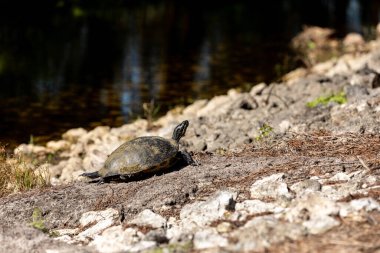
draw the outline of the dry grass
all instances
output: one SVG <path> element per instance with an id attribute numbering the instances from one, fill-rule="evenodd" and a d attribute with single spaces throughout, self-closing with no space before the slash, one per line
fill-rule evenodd
<path id="1" fill-rule="evenodd" d="M 22 157 L 7 157 L 4 147 L 0 147 L 0 197 L 2 197 L 15 192 L 26 191 L 35 188 L 43 188 L 49 186 L 50 182 L 50 177 L 47 169 L 42 166 L 40 167 L 31 163 L 27 163 Z"/>

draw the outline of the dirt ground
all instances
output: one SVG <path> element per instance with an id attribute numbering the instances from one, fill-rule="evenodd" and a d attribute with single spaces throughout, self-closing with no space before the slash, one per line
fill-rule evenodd
<path id="1" fill-rule="evenodd" d="M 286 183 L 290 184 L 313 176 L 328 177 L 338 172 L 349 172 L 368 169 L 370 174 L 380 175 L 380 135 L 368 134 L 347 134 L 335 135 L 325 131 L 308 134 L 290 134 L 274 136 L 248 145 L 240 153 L 197 153 L 193 156 L 202 164 L 195 167 L 189 166 L 144 178 L 138 178 L 126 183 L 112 183 L 99 185 L 76 182 L 68 185 L 15 194 L 0 199 L 0 208 L 1 232 L 0 241 L 6 252 L 42 252 L 46 249 L 54 248 L 64 245 L 30 226 L 33 210 L 37 206 L 43 211 L 43 218 L 48 229 L 57 229 L 78 227 L 81 214 L 93 210 L 102 210 L 109 207 L 119 209 L 124 208 L 125 219 L 129 219 L 144 209 L 149 208 L 165 217 L 178 216 L 180 209 L 184 204 L 205 198 L 219 189 L 232 188 L 239 191 L 237 202 L 249 196 L 249 188 L 256 180 L 268 175 L 280 172 L 286 173 Z M 380 213 L 370 213 L 365 221 L 343 220 L 339 226 L 322 235 L 310 236 L 298 241 L 289 241 L 267 248 L 268 252 L 380 252 Z M 85 252 L 92 251 L 87 247 L 81 247 L 74 245 L 65 245 L 68 251 Z M 371 190 L 368 195 L 379 201 L 380 191 Z M 342 199 L 341 202 L 357 198 L 361 196 L 350 196 L 350 199 Z M 169 209 L 161 209 L 163 205 L 169 206 Z"/>

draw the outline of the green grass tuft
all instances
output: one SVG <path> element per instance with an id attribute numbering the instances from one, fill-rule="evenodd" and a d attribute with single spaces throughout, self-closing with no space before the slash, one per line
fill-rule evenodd
<path id="1" fill-rule="evenodd" d="M 334 95 L 334 94 L 327 96 L 322 96 L 317 98 L 312 101 L 307 103 L 306 106 L 310 108 L 313 108 L 319 105 L 326 105 L 331 102 L 335 102 L 339 104 L 343 104 L 347 102 L 347 100 L 346 96 L 344 92 L 340 92 L 339 94 Z"/>

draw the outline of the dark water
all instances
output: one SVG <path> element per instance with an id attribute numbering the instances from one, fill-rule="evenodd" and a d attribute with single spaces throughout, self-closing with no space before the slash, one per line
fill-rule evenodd
<path id="1" fill-rule="evenodd" d="M 22 142 L 28 142 L 31 136 L 38 142 L 57 137 L 67 129 L 77 127 L 90 128 L 99 125 L 117 126 L 143 115 L 142 103 L 154 100 L 162 113 L 175 105 L 186 105 L 199 98 L 207 98 L 224 93 L 229 89 L 239 87 L 245 88 L 262 81 L 270 82 L 297 65 L 288 46 L 289 40 L 306 24 L 332 27 L 336 29 L 339 37 L 351 31 L 359 32 L 368 37 L 374 36 L 374 28 L 378 21 L 380 1 L 350 0 L 313 0 L 219 1 L 217 5 L 214 1 L 106 1 L 102 0 L 82 1 L 49 0 L 33 1 L 0 0 L 0 142 L 9 146 Z"/>

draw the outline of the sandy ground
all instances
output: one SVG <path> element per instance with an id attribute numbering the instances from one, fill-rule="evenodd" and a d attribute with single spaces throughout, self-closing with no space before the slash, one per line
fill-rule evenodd
<path id="1" fill-rule="evenodd" d="M 149 208 L 165 217 L 178 216 L 180 207 L 196 200 L 203 199 L 219 189 L 233 188 L 240 191 L 237 202 L 246 195 L 252 182 L 267 175 L 282 172 L 287 174 L 286 183 L 290 183 L 315 176 L 328 176 L 339 171 L 350 172 L 369 168 L 372 175 L 380 175 L 380 161 L 377 154 L 380 149 L 380 135 L 367 134 L 357 135 L 350 134 L 334 135 L 328 132 L 315 132 L 309 135 L 290 134 L 282 136 L 276 136 L 255 145 L 247 145 L 242 152 L 219 155 L 208 153 L 198 153 L 193 156 L 202 164 L 196 167 L 188 166 L 143 179 L 139 178 L 125 183 L 114 183 L 98 185 L 79 182 L 64 186 L 54 187 L 39 191 L 33 191 L 11 195 L 0 200 L 1 240 L 8 252 L 18 247 L 15 243 L 23 242 L 32 251 L 40 252 L 44 249 L 59 247 L 63 243 L 55 241 L 39 231 L 28 227 L 35 206 L 42 208 L 47 227 L 51 229 L 76 227 L 81 214 L 91 210 L 102 210 L 108 207 L 119 209 L 124 208 L 124 219 L 128 219 L 144 209 Z M 371 212 L 365 221 L 342 220 L 342 225 L 324 234 L 316 236 L 309 236 L 303 240 L 286 242 L 269 248 L 267 252 L 375 252 L 380 250 L 380 214 Z M 380 191 L 370 191 L 369 196 L 379 200 Z M 78 250 L 91 250 L 86 247 L 70 246 Z M 171 206 L 166 210 L 161 209 L 163 205 Z M 353 199 L 361 196 L 349 196 Z"/>

